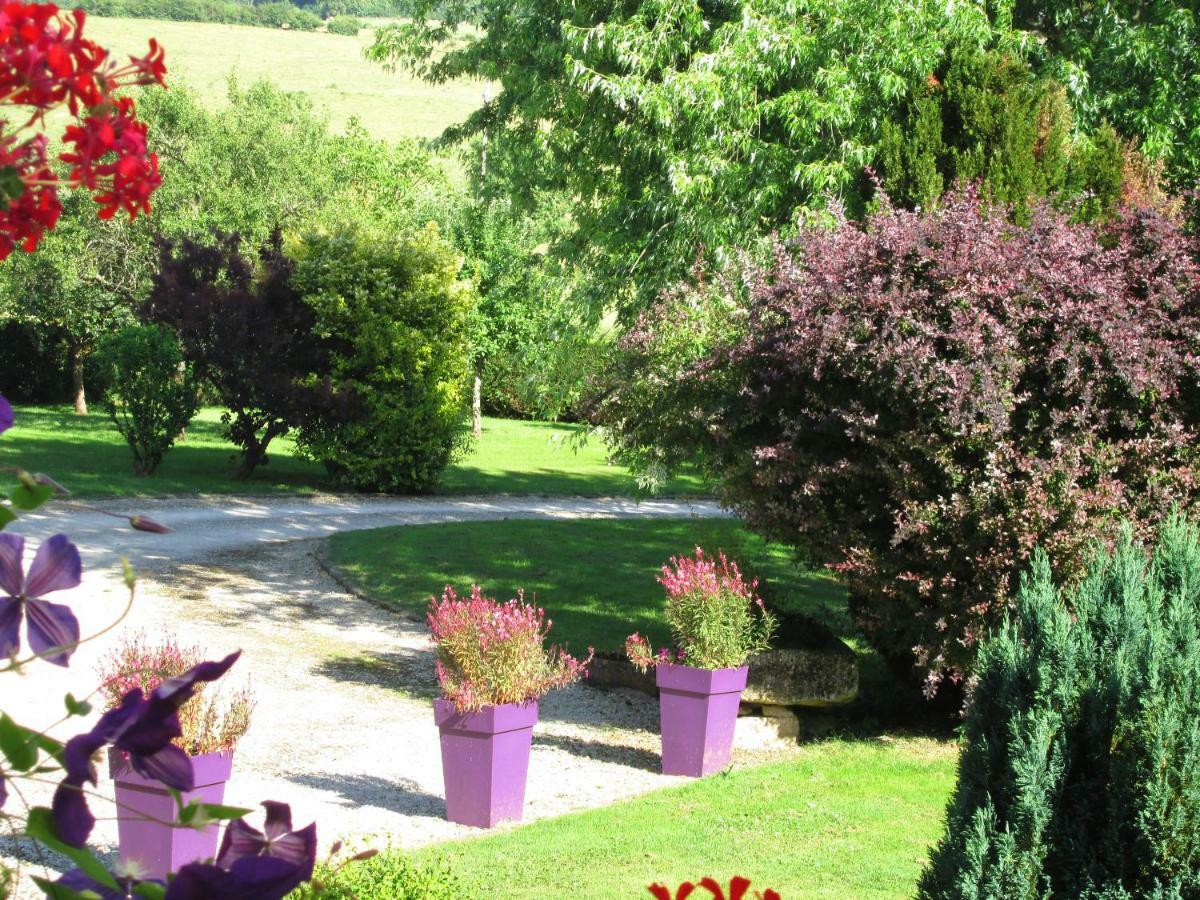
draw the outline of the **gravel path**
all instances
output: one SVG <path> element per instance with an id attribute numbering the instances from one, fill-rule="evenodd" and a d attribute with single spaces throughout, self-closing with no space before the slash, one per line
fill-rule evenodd
<path id="1" fill-rule="evenodd" d="M 433 695 L 432 652 L 424 629 L 341 590 L 315 562 L 321 536 L 339 530 L 472 519 L 721 515 L 715 504 L 556 499 L 368 500 L 326 497 L 310 499 L 236 499 L 98 504 L 98 508 L 116 513 L 142 512 L 177 530 L 164 536 L 136 533 L 98 512 L 54 513 L 22 520 L 19 530 L 35 539 L 64 529 L 78 542 L 85 556 L 85 582 L 71 601 L 87 635 L 117 617 L 126 599 L 113 565 L 120 554 L 128 554 L 142 573 L 133 610 L 119 629 L 79 649 L 69 671 L 41 665 L 31 670 L 27 689 L 10 676 L 0 705 L 25 724 L 39 725 L 59 717 L 56 697 L 71 689 L 79 696 L 93 685 L 96 660 L 127 630 L 169 628 L 186 642 L 204 645 L 212 658 L 241 647 L 245 653 L 227 680 L 250 682 L 260 700 L 250 732 L 239 747 L 226 801 L 250 807 L 267 798 L 290 802 L 298 824 L 316 819 L 323 847 L 340 837 L 408 847 L 481 832 L 444 821 L 438 739 L 429 704 Z M 642 694 L 579 685 L 546 697 L 535 733 L 525 814 L 527 821 L 610 803 L 679 781 L 658 773 L 657 704 Z M 96 845 L 109 851 L 115 843 L 115 823 L 101 820 L 94 835 Z M 44 804 L 50 787 L 28 798 Z M 741 753 L 737 765 L 761 760 Z M 0 847 L 6 859 L 14 850 L 10 841 Z M 102 779 L 99 792 L 112 790 Z"/>

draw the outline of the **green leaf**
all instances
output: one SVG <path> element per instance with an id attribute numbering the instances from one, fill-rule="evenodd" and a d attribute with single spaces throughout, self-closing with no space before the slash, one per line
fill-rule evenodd
<path id="1" fill-rule="evenodd" d="M 92 710 L 92 705 L 86 701 L 76 700 L 72 694 L 68 693 L 64 698 L 67 711 L 70 716 L 87 716 Z"/>
<path id="2" fill-rule="evenodd" d="M 48 900 L 100 900 L 100 895 L 90 889 L 80 892 L 57 884 L 45 878 L 34 876 L 32 879 Z"/>
<path id="3" fill-rule="evenodd" d="M 165 897 L 166 886 L 157 883 L 148 882 L 137 885 L 133 887 L 132 893 L 137 896 L 147 898 L 150 900 L 161 900 Z"/>
<path id="4" fill-rule="evenodd" d="M 0 532 L 10 523 L 17 520 L 17 515 L 13 512 L 9 506 L 0 504 Z"/>
<path id="5" fill-rule="evenodd" d="M 49 849 L 61 854 L 69 859 L 88 876 L 101 885 L 118 890 L 118 884 L 106 868 L 89 850 L 75 847 L 65 843 L 59 838 L 50 809 L 43 807 L 33 807 L 28 814 L 25 830 L 26 835 L 37 840 Z"/>
<path id="6" fill-rule="evenodd" d="M 240 819 L 254 811 L 250 809 L 216 804 L 208 804 L 194 799 L 180 811 L 179 818 L 180 822 L 197 829 L 201 829 L 216 821 Z"/>
<path id="7" fill-rule="evenodd" d="M 53 494 L 53 488 L 45 485 L 39 485 L 32 487 L 22 484 L 12 490 L 10 497 L 12 503 L 16 508 L 28 511 L 36 509 L 48 500 Z"/>
<path id="8" fill-rule="evenodd" d="M 0 751 L 14 770 L 25 773 L 36 765 L 38 756 L 36 746 L 30 739 L 30 732 L 16 723 L 6 714 L 0 713 Z"/>

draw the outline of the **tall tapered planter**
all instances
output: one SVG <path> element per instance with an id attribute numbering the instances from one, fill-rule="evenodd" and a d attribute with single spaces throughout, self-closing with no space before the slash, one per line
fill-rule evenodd
<path id="1" fill-rule="evenodd" d="M 211 858 L 216 854 L 219 827 L 215 823 L 202 830 L 172 827 L 168 824 L 177 818 L 176 805 L 167 788 L 161 782 L 145 778 L 131 769 L 123 753 L 110 748 L 109 755 L 110 774 L 114 782 L 117 807 L 119 849 L 122 863 L 135 866 L 140 878 L 165 879 L 166 874 L 188 863 Z M 229 751 L 192 757 L 195 788 L 181 795 L 185 804 L 193 800 L 216 804 L 223 804 L 225 785 L 232 772 L 233 753 Z"/>
<path id="2" fill-rule="evenodd" d="M 730 762 L 741 694 L 746 685 L 748 666 L 711 670 L 675 665 L 658 665 L 655 670 L 660 700 L 660 725 L 662 749 L 662 770 L 664 774 L 701 777 L 725 768 Z"/>
<path id="3" fill-rule="evenodd" d="M 506 820 L 518 821 L 522 818 L 533 727 L 538 717 L 538 701 L 487 707 L 477 712 L 459 713 L 451 701 L 436 699 L 434 703 L 435 720 L 440 732 L 447 820 L 486 829 Z"/>

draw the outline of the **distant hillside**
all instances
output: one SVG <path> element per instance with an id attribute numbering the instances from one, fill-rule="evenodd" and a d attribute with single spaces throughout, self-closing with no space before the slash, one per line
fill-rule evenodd
<path id="1" fill-rule="evenodd" d="M 118 54 L 143 53 L 151 35 L 165 47 L 169 72 L 201 90 L 217 104 L 223 101 L 226 79 L 232 70 L 244 85 L 265 77 L 287 90 L 307 93 L 319 108 L 324 108 L 335 128 L 342 128 L 351 116 L 357 116 L 372 135 L 384 139 L 436 137 L 446 125 L 462 120 L 481 104 L 482 85 L 470 81 L 430 87 L 399 72 L 390 74 L 362 57 L 362 50 L 373 38 L 369 28 L 356 37 L 218 24 L 90 17 L 88 18 L 88 35 Z"/>

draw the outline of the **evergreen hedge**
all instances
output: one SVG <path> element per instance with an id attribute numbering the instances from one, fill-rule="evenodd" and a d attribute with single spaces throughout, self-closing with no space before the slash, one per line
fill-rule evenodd
<path id="1" fill-rule="evenodd" d="M 965 740 L 956 792 L 949 806 L 945 835 L 934 851 L 920 884 L 919 897 L 1011 900 L 1046 897 L 1115 898 L 1188 898 L 1200 896 L 1200 529 L 1178 514 L 1167 518 L 1149 557 L 1127 527 L 1112 554 L 1096 553 L 1083 580 L 1073 589 L 1056 588 L 1046 554 L 1037 553 L 1017 595 L 1015 613 L 981 649 L 964 726 Z"/>

